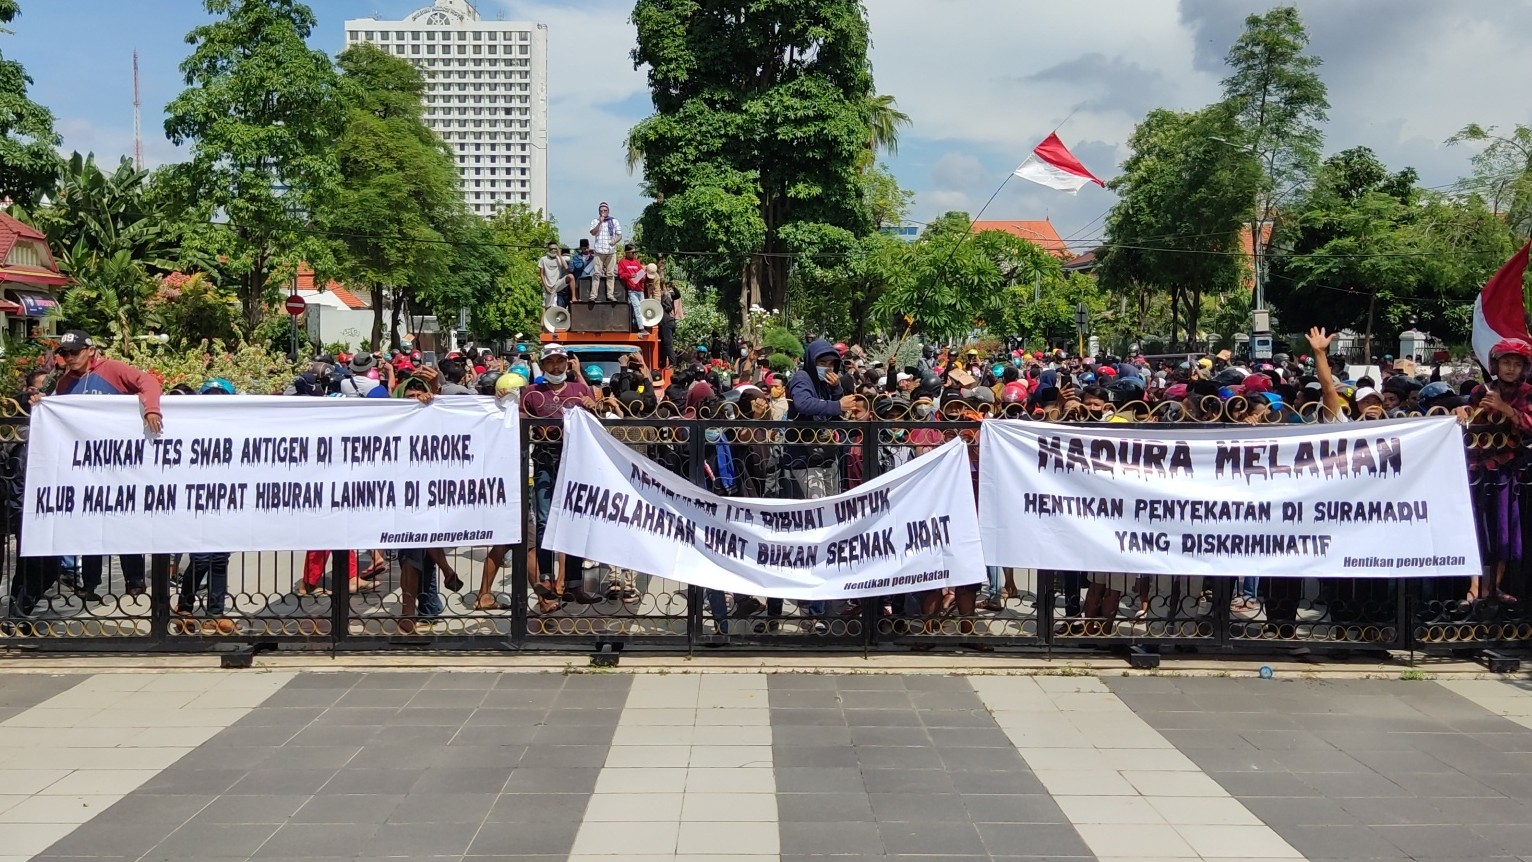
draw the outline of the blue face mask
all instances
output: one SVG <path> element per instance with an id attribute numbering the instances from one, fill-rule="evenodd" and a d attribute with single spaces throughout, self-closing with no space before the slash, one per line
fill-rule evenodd
<path id="1" fill-rule="evenodd" d="M 820 380 L 827 380 L 828 375 L 832 369 L 822 366 L 816 366 L 816 371 Z"/>
<path id="2" fill-rule="evenodd" d="M 721 441 L 723 437 L 722 430 L 717 428 L 707 428 L 704 433 L 706 443 L 715 444 Z"/>

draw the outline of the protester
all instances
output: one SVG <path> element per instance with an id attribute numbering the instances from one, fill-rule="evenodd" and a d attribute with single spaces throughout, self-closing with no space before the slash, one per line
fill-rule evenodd
<path id="1" fill-rule="evenodd" d="M 622 242 L 623 235 L 620 222 L 611 216 L 609 205 L 602 201 L 598 207 L 598 217 L 590 222 L 589 233 L 593 239 L 595 266 L 594 276 L 596 293 L 606 301 L 626 301 L 621 293 L 621 286 L 616 283 L 616 254 Z"/>
<path id="2" fill-rule="evenodd" d="M 162 392 L 160 382 L 151 375 L 117 360 L 101 357 L 89 335 L 81 330 L 70 330 L 61 336 L 57 349 L 66 369 L 55 385 L 54 395 L 109 394 L 137 394 L 146 432 L 157 436 L 164 430 L 160 402 Z M 100 604 L 105 600 L 98 591 L 102 584 L 106 558 L 92 554 L 83 558 L 81 587 L 78 594 L 84 602 Z M 118 557 L 128 596 L 142 596 L 147 590 L 143 555 L 126 555 Z"/>

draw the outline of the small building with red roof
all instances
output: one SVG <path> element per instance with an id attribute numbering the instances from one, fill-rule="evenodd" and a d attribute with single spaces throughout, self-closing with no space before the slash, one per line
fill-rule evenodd
<path id="1" fill-rule="evenodd" d="M 46 329 L 43 319 L 58 305 L 56 290 L 71 283 L 70 278 L 62 274 L 49 248 L 46 237 L 39 231 L 0 210 L 0 320 L 4 333 L 18 339 L 29 337 L 33 328 Z"/>

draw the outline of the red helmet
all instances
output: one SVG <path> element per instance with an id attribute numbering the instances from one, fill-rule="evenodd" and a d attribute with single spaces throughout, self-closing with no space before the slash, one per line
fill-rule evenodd
<path id="1" fill-rule="evenodd" d="M 846 344 L 843 342 L 838 342 L 833 346 L 837 353 L 844 355 L 848 349 Z"/>
<path id="2" fill-rule="evenodd" d="M 1501 356 L 1514 355 L 1532 363 L 1532 346 L 1522 339 L 1514 338 L 1506 338 L 1498 341 L 1490 350 L 1490 359 L 1492 363 Z"/>

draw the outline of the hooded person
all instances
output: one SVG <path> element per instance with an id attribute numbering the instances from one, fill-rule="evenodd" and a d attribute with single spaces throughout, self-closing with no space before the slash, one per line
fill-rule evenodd
<path id="1" fill-rule="evenodd" d="M 816 339 L 806 347 L 803 366 L 792 375 L 787 384 L 788 409 L 786 415 L 787 421 L 817 424 L 840 420 L 857 411 L 860 400 L 857 396 L 841 395 L 841 380 L 835 369 L 841 357 L 833 346 L 823 339 Z M 840 493 L 840 474 L 837 447 L 815 441 L 788 445 L 784 451 L 784 463 L 800 499 L 815 499 Z M 804 440 L 811 439 L 808 433 L 793 435 Z"/>

